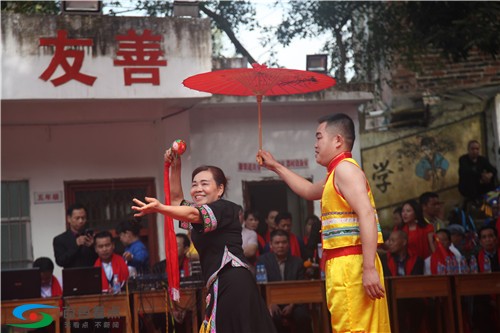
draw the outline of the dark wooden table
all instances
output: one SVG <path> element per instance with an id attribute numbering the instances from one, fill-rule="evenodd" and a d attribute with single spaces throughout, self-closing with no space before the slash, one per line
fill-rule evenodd
<path id="1" fill-rule="evenodd" d="M 65 333 L 71 333 L 71 321 L 76 320 L 108 318 L 121 317 L 125 318 L 125 328 L 122 328 L 122 332 L 132 332 L 131 319 L 131 314 L 128 297 L 127 293 L 114 294 L 102 294 L 90 295 L 72 296 L 64 297 L 65 311 L 69 308 L 73 309 L 71 317 L 65 313 Z M 101 309 L 103 313 L 98 313 Z"/>
<path id="2" fill-rule="evenodd" d="M 313 320 L 314 332 L 330 332 L 330 326 L 325 296 L 325 282 L 322 280 L 305 280 L 301 281 L 286 281 L 270 282 L 261 284 L 263 293 L 268 307 L 273 304 L 307 303 L 321 303 L 321 318 L 317 318 L 317 320 Z"/>
<path id="3" fill-rule="evenodd" d="M 500 272 L 493 273 L 485 273 L 473 274 L 455 275 L 453 278 L 454 282 L 455 300 L 457 307 L 458 332 L 463 333 L 463 328 L 462 297 L 464 296 L 485 295 L 500 294 Z M 497 296 L 497 318 L 500 318 L 500 298 Z"/>
<path id="4" fill-rule="evenodd" d="M 446 275 L 436 275 L 432 276 L 414 276 L 392 277 L 386 278 L 386 287 L 389 291 L 390 302 L 392 311 L 393 330 L 399 333 L 398 310 L 397 303 L 398 299 L 417 298 L 430 298 L 439 297 L 445 299 L 444 311 L 446 326 L 446 332 L 455 332 L 455 322 L 453 304 L 452 281 L 451 277 Z M 438 316 L 438 327 L 439 331 L 443 331 L 443 324 Z"/>

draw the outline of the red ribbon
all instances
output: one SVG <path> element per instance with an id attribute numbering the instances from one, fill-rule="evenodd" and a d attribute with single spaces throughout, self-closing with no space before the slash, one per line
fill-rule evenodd
<path id="1" fill-rule="evenodd" d="M 177 243 L 173 225 L 173 221 L 172 217 L 165 215 L 164 218 L 164 234 L 165 246 L 166 268 L 167 280 L 168 278 L 169 292 L 171 297 L 174 301 L 178 301 L 180 297 L 180 293 L 179 292 L 180 288 L 179 267 L 178 258 Z M 170 163 L 165 162 L 164 167 L 164 182 L 165 204 L 170 206 L 171 202 L 170 191 L 169 173 Z"/>

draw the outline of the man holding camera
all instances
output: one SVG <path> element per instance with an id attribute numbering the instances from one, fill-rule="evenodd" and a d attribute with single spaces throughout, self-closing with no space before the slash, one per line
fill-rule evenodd
<path id="1" fill-rule="evenodd" d="M 57 236 L 53 240 L 53 244 L 55 259 L 57 264 L 64 268 L 93 266 L 97 258 L 97 255 L 94 249 L 94 232 L 89 229 L 85 229 L 87 218 L 86 208 L 79 204 L 73 204 L 68 208 L 66 217 L 69 228 L 63 233 Z"/>

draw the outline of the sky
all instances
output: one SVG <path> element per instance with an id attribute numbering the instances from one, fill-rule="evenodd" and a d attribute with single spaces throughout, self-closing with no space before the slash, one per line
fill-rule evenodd
<path id="1" fill-rule="evenodd" d="M 312 39 L 295 39 L 288 47 L 283 47 L 279 44 L 274 45 L 279 65 L 286 68 L 306 70 L 306 55 L 323 53 L 321 49 L 327 36 L 319 36 Z M 263 33 L 259 30 L 252 31 L 240 29 L 236 34 L 241 43 L 260 64 L 270 64 L 270 47 L 265 48 L 259 43 Z M 272 5 L 275 1 L 267 0 L 250 0 L 255 4 L 256 10 L 256 19 L 262 27 L 275 26 L 281 22 L 282 12 L 281 6 L 275 7 Z M 239 57 L 235 53 L 234 47 L 225 34 L 223 36 L 223 46 L 222 55 L 226 57 Z M 136 1 L 120 1 L 125 8 L 132 8 L 132 4 Z M 127 12 L 121 15 L 141 15 L 133 11 Z M 282 1 L 284 6 L 289 1 Z"/>
<path id="2" fill-rule="evenodd" d="M 283 47 L 278 44 L 274 46 L 277 56 L 279 65 L 286 68 L 306 70 L 306 55 L 323 53 L 321 49 L 327 36 L 318 36 L 317 38 L 311 39 L 295 39 L 288 47 Z M 268 63 L 270 56 L 270 47 L 263 48 L 260 44 L 260 39 L 262 35 L 260 31 L 246 31 L 240 30 L 237 35 L 243 45 L 259 63 Z M 276 7 L 272 6 L 273 1 L 250 1 L 256 4 L 256 19 L 263 27 L 268 26 L 275 26 L 281 22 L 282 12 L 281 7 Z M 234 48 L 228 38 L 225 50 L 222 55 L 229 57 L 234 56 Z"/>

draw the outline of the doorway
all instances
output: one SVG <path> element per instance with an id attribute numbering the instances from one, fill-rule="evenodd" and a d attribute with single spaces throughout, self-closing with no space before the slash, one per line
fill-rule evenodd
<path id="1" fill-rule="evenodd" d="M 278 180 L 264 180 L 262 181 L 242 181 L 243 197 L 244 208 L 248 210 L 254 210 L 258 212 L 261 217 L 261 223 L 259 223 L 258 233 L 263 234 L 266 229 L 264 221 L 269 210 L 274 209 L 281 212 L 286 211 L 290 212 L 292 216 L 292 232 L 298 236 L 303 236 L 304 231 L 305 219 L 310 215 L 314 213 L 314 209 L 313 202 L 304 199 L 295 194 L 284 181 Z"/>

